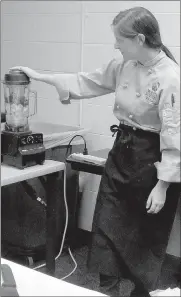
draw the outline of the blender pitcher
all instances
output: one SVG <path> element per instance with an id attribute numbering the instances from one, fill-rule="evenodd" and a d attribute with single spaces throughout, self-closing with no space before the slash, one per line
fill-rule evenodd
<path id="1" fill-rule="evenodd" d="M 5 131 L 14 132 L 25 132 L 29 131 L 29 127 L 28 120 L 29 117 L 35 115 L 37 111 L 37 95 L 36 91 L 33 91 L 29 89 L 30 80 L 28 76 L 23 72 L 19 70 L 10 70 L 8 74 L 5 74 L 5 78 L 3 82 L 4 88 L 5 109 L 6 119 L 5 127 Z M 31 105 L 33 111 L 30 111 L 30 105 Z M 29 104 L 32 102 L 33 100 L 33 104 Z"/>

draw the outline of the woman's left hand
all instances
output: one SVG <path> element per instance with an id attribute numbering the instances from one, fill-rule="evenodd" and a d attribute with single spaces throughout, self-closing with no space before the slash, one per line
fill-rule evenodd
<path id="1" fill-rule="evenodd" d="M 156 214 L 162 209 L 165 203 L 166 199 L 166 195 L 167 187 L 160 186 L 159 182 L 158 182 L 151 192 L 148 198 L 146 205 L 147 213 Z"/>

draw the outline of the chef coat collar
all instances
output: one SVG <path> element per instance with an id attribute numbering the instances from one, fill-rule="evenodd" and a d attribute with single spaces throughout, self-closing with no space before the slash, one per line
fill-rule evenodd
<path id="1" fill-rule="evenodd" d="M 150 66 L 154 66 L 156 64 L 163 58 L 167 55 L 161 50 L 158 54 L 159 55 L 157 55 L 152 59 L 148 61 L 143 64 L 138 61 L 138 63 L 142 65 L 142 66 L 146 66 L 146 67 Z"/>

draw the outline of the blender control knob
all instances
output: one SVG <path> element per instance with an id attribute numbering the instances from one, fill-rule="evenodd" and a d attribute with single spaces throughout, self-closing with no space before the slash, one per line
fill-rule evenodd
<path id="1" fill-rule="evenodd" d="M 28 136 L 27 141 L 28 144 L 33 144 L 34 142 L 34 137 L 32 136 Z"/>
<path id="2" fill-rule="evenodd" d="M 26 145 L 26 138 L 22 138 L 21 141 L 22 144 L 25 145 Z"/>

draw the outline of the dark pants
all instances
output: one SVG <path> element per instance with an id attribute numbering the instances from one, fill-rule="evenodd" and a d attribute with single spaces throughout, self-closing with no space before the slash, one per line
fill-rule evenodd
<path id="1" fill-rule="evenodd" d="M 90 271 L 98 272 L 103 275 L 113 277 L 113 284 L 116 278 L 120 281 L 120 285 L 118 289 L 118 293 L 124 288 L 125 280 L 131 280 L 135 287 L 135 291 L 140 291 L 137 296 L 141 297 L 143 291 L 145 296 L 149 296 L 148 291 L 155 290 L 160 273 L 166 250 L 177 206 L 180 190 L 180 184 L 173 183 L 168 187 L 166 201 L 164 206 L 158 214 L 148 214 L 146 210 L 146 203 L 151 191 L 157 183 L 157 173 L 154 163 L 160 160 L 160 142 L 159 135 L 155 133 L 138 130 L 135 131 L 131 128 L 120 125 L 114 145 L 109 154 L 101 181 L 94 216 L 92 232 L 92 241 L 89 253 L 88 262 L 88 267 Z M 122 289 L 119 288 L 123 282 Z"/>

